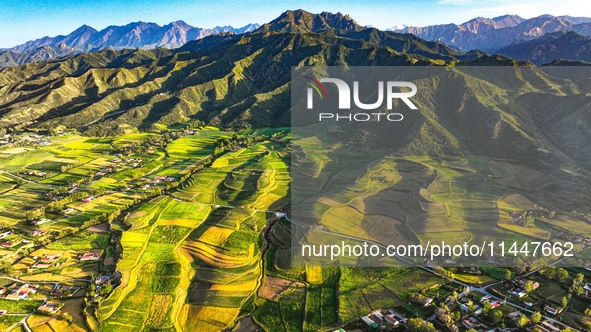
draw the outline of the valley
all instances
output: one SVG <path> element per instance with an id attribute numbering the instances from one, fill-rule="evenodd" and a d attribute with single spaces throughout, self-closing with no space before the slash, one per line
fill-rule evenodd
<path id="1" fill-rule="evenodd" d="M 556 60 L 560 52 L 539 58 L 538 65 L 554 61 L 555 66 L 535 66 L 527 54 L 514 59 L 477 50 L 465 53 L 436 39 L 362 26 L 347 15 L 289 10 L 267 24 L 207 31 L 178 22 L 162 27 L 140 22 L 98 31 L 86 26 L 76 34 L 32 41 L 11 51 L 43 51 L 34 62 L 0 69 L 0 331 L 333 331 L 337 330 L 458 331 L 591 331 L 591 155 L 590 76 L 586 66 L 574 67 L 572 60 Z M 404 114 L 404 121 L 343 121 L 342 127 L 330 127 L 329 120 L 307 126 L 311 112 L 300 118 L 293 105 L 293 68 L 312 68 L 317 77 L 326 77 L 334 67 L 349 71 L 358 66 L 373 67 L 376 74 L 390 67 L 410 77 L 420 92 L 411 99 L 418 107 Z M 452 244 L 506 241 L 520 246 L 531 241 L 572 242 L 576 256 L 533 258 L 523 255 L 512 261 L 499 257 L 482 257 L 469 261 L 447 256 L 432 260 L 403 257 L 373 265 L 361 260 L 309 262 L 294 260 L 299 241 L 360 243 L 364 241 L 381 246 L 446 242 Z M 589 24 L 572 17 L 543 17 L 549 21 L 582 31 Z M 523 28 L 524 19 L 509 16 L 492 21 L 478 20 L 472 23 L 499 25 Z M 571 53 L 580 58 L 589 40 L 567 33 L 567 37 L 579 44 Z M 564 43 L 559 34 L 526 41 L 535 50 L 539 42 Z M 121 40 L 108 44 L 103 37 L 123 30 Z M 68 56 L 46 55 L 59 46 Z M 150 40 L 149 29 L 157 30 L 158 40 Z"/>

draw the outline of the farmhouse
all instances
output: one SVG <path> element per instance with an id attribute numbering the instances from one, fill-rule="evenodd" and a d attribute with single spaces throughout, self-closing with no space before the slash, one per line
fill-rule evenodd
<path id="1" fill-rule="evenodd" d="M 519 311 L 514 311 L 516 312 L 512 312 L 508 314 L 507 313 L 507 317 L 509 317 L 512 321 L 516 323 L 523 314 Z"/>
<path id="2" fill-rule="evenodd" d="M 373 316 L 381 322 L 384 321 L 384 316 L 378 311 L 376 311 L 372 313 Z"/>
<path id="3" fill-rule="evenodd" d="M 63 285 L 65 286 L 61 286 L 54 292 L 54 296 L 59 297 L 67 297 L 72 296 L 81 289 L 81 287 L 68 285 Z"/>
<path id="4" fill-rule="evenodd" d="M 385 324 L 388 323 L 395 327 L 406 322 L 408 320 L 404 316 L 397 312 L 391 309 L 386 310 L 377 310 L 366 316 L 361 317 L 361 319 L 369 328 L 374 329 L 379 327 L 385 328 Z"/>
<path id="5" fill-rule="evenodd" d="M 43 257 L 32 266 L 35 268 L 44 269 L 52 266 L 56 260 L 57 260 L 62 256 L 59 254 L 46 254 L 42 256 Z"/>
<path id="6" fill-rule="evenodd" d="M 95 283 L 96 285 L 100 285 L 108 283 L 110 283 L 110 276 L 106 275 L 100 275 L 95 278 Z"/>
<path id="7" fill-rule="evenodd" d="M 55 301 L 49 301 L 51 302 L 47 302 L 36 309 L 39 311 L 39 312 L 52 315 L 58 312 L 64 305 L 65 304 Z"/>
<path id="8" fill-rule="evenodd" d="M 560 329 L 551 324 L 549 321 L 543 321 L 541 324 L 545 329 L 549 331 L 556 332 L 560 331 Z"/>
<path id="9" fill-rule="evenodd" d="M 24 174 L 31 176 L 44 177 L 46 174 L 46 172 L 34 171 L 27 171 L 29 172 L 24 172 Z"/>
<path id="10" fill-rule="evenodd" d="M 159 182 L 162 181 L 170 182 L 174 181 L 174 178 L 166 176 L 162 176 L 158 175 L 159 176 L 155 176 L 155 180 Z"/>
<path id="11" fill-rule="evenodd" d="M 519 298 L 527 296 L 527 294 L 524 289 L 518 288 L 517 289 L 511 290 L 509 293 L 514 296 L 519 297 Z"/>
<path id="12" fill-rule="evenodd" d="M 96 261 L 100 259 L 101 255 L 100 253 L 94 252 L 86 252 L 79 256 L 79 260 L 82 261 Z"/>
<path id="13" fill-rule="evenodd" d="M 37 230 L 39 229 L 31 231 L 31 236 L 36 237 L 43 236 L 44 234 L 45 233 L 41 230 Z"/>
<path id="14" fill-rule="evenodd" d="M 1 245 L 2 247 L 9 248 L 14 246 L 16 244 L 14 244 L 10 241 L 4 241 L 6 242 L 2 242 Z"/>
<path id="15" fill-rule="evenodd" d="M 472 317 L 469 317 L 469 318 L 462 321 L 462 325 L 468 329 L 486 328 L 486 326 L 479 322 L 476 318 Z"/>
<path id="16" fill-rule="evenodd" d="M 47 223 L 51 221 L 50 219 L 44 218 L 40 218 L 42 219 L 35 220 L 31 222 L 34 226 L 39 226 Z"/>
<path id="17" fill-rule="evenodd" d="M 429 306 L 432 303 L 433 299 L 433 298 L 423 296 L 422 294 L 417 294 L 412 300 L 412 301 L 425 307 Z"/>
<path id="18" fill-rule="evenodd" d="M 378 325 L 371 319 L 367 316 L 362 316 L 361 319 L 365 324 L 371 328 L 375 329 L 378 328 Z"/>
<path id="19" fill-rule="evenodd" d="M 13 289 L 11 293 L 5 297 L 5 299 L 18 301 L 19 300 L 26 300 L 28 299 L 30 294 L 35 294 L 37 290 L 36 287 L 34 287 L 28 284 L 25 284 L 15 289 Z"/>
<path id="20" fill-rule="evenodd" d="M 53 262 L 61 257 L 61 255 L 59 254 L 44 254 L 40 260 L 40 262 L 45 263 L 49 263 Z"/>
<path id="21" fill-rule="evenodd" d="M 94 196 L 88 196 L 90 197 L 86 197 L 82 199 L 82 202 L 87 203 L 92 201 L 96 199 L 95 198 Z"/>
<path id="22" fill-rule="evenodd" d="M 517 281 L 516 279 L 516 284 L 520 286 L 521 288 L 525 288 L 526 283 L 530 280 L 524 279 L 518 279 Z M 540 287 L 540 283 L 536 281 L 532 281 L 532 285 L 534 290 Z"/>
<path id="23" fill-rule="evenodd" d="M 547 321 L 545 321 L 541 323 L 527 329 L 528 332 L 540 331 L 543 332 L 560 332 L 561 330 L 553 325 Z"/>
<path id="24" fill-rule="evenodd" d="M 544 308 L 544 310 L 554 315 L 560 314 L 561 313 L 563 309 L 561 308 L 555 308 L 551 306 L 547 305 Z"/>
<path id="25" fill-rule="evenodd" d="M 388 310 L 388 316 L 390 316 L 396 318 L 399 323 L 403 323 L 407 322 L 408 319 L 401 314 L 393 310 Z"/>
<path id="26" fill-rule="evenodd" d="M 385 320 L 391 324 L 393 325 L 391 326 L 396 326 L 400 323 L 399 322 L 397 319 L 392 316 L 388 315 L 389 316 L 385 316 Z"/>
<path id="27" fill-rule="evenodd" d="M 0 233 L 0 239 L 3 239 L 13 234 L 11 231 L 4 231 L 6 232 Z"/>
<path id="28" fill-rule="evenodd" d="M 461 270 L 463 273 L 474 274 L 478 275 L 482 273 L 481 272 L 479 268 L 472 266 L 468 267 L 462 267 Z"/>

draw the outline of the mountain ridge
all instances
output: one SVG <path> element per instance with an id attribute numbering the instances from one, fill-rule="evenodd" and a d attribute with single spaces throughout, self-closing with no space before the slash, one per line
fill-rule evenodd
<path id="1" fill-rule="evenodd" d="M 543 15 L 527 19 L 514 15 L 503 15 L 491 19 L 478 17 L 461 24 L 445 24 L 420 27 L 407 27 L 397 32 L 414 34 L 424 39 L 440 42 L 463 51 L 478 49 L 489 52 L 494 52 L 513 43 L 536 39 L 548 33 L 557 32 L 565 30 L 576 31 L 584 35 L 591 35 L 591 18 L 582 17 L 562 16 Z"/>
<path id="2" fill-rule="evenodd" d="M 178 49 L 130 50 L 104 50 L 59 60 L 45 61 L 0 70 L 0 126 L 8 131 L 29 130 L 48 132 L 59 130 L 76 129 L 85 135 L 102 137 L 140 131 L 159 131 L 196 122 L 223 128 L 246 129 L 290 126 L 290 106 L 291 68 L 305 66 L 448 66 L 450 82 L 431 89 L 435 81 L 425 80 L 420 83 L 425 93 L 418 97 L 424 107 L 405 116 L 404 126 L 400 126 L 398 146 L 405 153 L 416 155 L 433 155 L 469 153 L 486 155 L 496 158 L 514 158 L 520 162 L 555 163 L 571 158 L 584 163 L 591 163 L 591 152 L 579 143 L 588 141 L 590 97 L 579 93 L 579 102 L 568 109 L 567 115 L 581 120 L 580 125 L 567 127 L 569 119 L 558 113 L 537 114 L 526 106 L 542 97 L 549 103 L 558 103 L 562 95 L 549 95 L 546 91 L 561 88 L 565 94 L 573 91 L 560 80 L 549 76 L 530 63 L 477 51 L 462 55 L 442 44 L 425 41 L 414 35 L 380 31 L 376 29 L 361 29 L 342 17 L 335 21 L 327 16 L 315 17 L 299 12 L 257 32 L 240 35 L 216 35 L 190 42 Z M 479 75 L 476 66 L 525 66 L 532 69 L 519 82 L 532 90 L 514 102 L 496 99 L 501 95 L 502 78 Z M 433 102 L 436 96 L 455 95 L 463 103 L 441 108 Z M 554 128 L 544 117 L 557 119 L 561 126 Z M 556 151 L 550 157 L 545 151 Z"/>
<path id="3" fill-rule="evenodd" d="M 251 23 L 239 28 L 235 28 L 231 26 L 217 26 L 210 29 L 194 27 L 181 20 L 161 26 L 155 23 L 138 21 L 121 26 L 111 25 L 101 30 L 97 30 L 85 24 L 66 35 L 60 35 L 52 37 L 47 36 L 26 42 L 7 49 L 0 50 L 0 67 L 6 67 L 82 53 L 97 51 L 109 48 L 114 49 L 143 49 L 166 48 L 172 49 L 180 47 L 189 41 L 203 38 L 210 35 L 229 33 L 240 34 L 256 30 L 260 24 Z M 45 48 L 45 54 L 41 56 L 39 52 Z"/>
<path id="4" fill-rule="evenodd" d="M 591 37 L 584 36 L 572 31 L 560 31 L 553 33 L 549 33 L 543 36 L 533 40 L 515 43 L 501 49 L 496 53 L 520 60 L 529 61 L 539 65 L 550 63 L 557 63 L 557 60 L 591 62 Z"/>
<path id="5" fill-rule="evenodd" d="M 362 30 L 366 27 L 361 26 L 347 14 L 324 12 L 318 14 L 314 14 L 304 10 L 287 10 L 278 17 L 268 23 L 264 24 L 255 31 L 255 33 L 278 31 L 284 32 L 288 31 L 295 32 L 319 32 L 329 30 L 356 31 Z"/>

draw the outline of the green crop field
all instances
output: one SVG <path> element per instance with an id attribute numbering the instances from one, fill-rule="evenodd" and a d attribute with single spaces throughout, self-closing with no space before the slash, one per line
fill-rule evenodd
<path id="1" fill-rule="evenodd" d="M 473 331 L 464 328 L 473 316 L 484 324 L 473 330 L 536 331 L 534 311 L 561 329 L 591 331 L 590 271 L 591 251 L 591 137 L 589 53 L 589 21 L 581 5 L 575 16 L 542 16 L 529 19 L 513 15 L 474 19 L 465 23 L 387 31 L 357 24 L 349 15 L 291 10 L 259 27 L 199 29 L 177 21 L 163 26 L 141 22 L 95 30 L 86 26 L 66 36 L 46 37 L 0 51 L 0 311 L 0 331 L 126 331 L 357 331 L 369 329 L 360 317 L 380 318 L 376 311 L 394 310 L 409 319 L 393 331 Z M 299 119 L 300 72 L 320 81 L 341 69 L 357 81 L 360 66 L 374 79 L 396 66 L 391 79 L 411 80 L 418 90 L 409 97 L 417 109 L 407 110 L 409 99 L 390 101 L 386 109 L 404 115 L 403 121 L 339 121 L 336 127 L 324 120 L 311 125 L 317 113 L 308 111 Z M 576 256 L 556 262 L 553 257 L 533 258 L 522 250 L 514 262 L 507 256 L 462 257 L 456 254 L 361 257 L 300 261 L 298 241 L 316 244 L 380 244 L 380 248 L 421 244 L 474 245 L 504 241 L 518 246 L 539 241 L 562 242 L 551 249 L 563 251 L 571 241 Z M 9 5 L 1 6 L 31 15 L 69 12 L 58 4 L 51 8 Z M 53 315 L 40 313 L 39 305 L 56 301 L 64 305 Z M 334 101 L 335 86 L 328 84 L 320 105 L 326 106 Z M 489 312 L 482 300 L 484 294 L 505 302 Z M 451 9 L 466 15 L 474 1 L 460 1 Z M 414 11 L 383 11 L 385 17 L 399 19 Z M 80 15 L 110 16 L 85 5 Z M 529 320 L 513 321 L 506 314 L 521 310 Z M 250 20 L 249 13 L 259 8 L 250 4 L 237 13 Z M 554 316 L 544 309 L 546 303 L 565 310 Z M 377 322 L 379 330 L 391 330 L 390 322 Z M 8 300 L 28 292 L 31 299 Z M 31 24 L 14 24 L 16 30 L 30 28 Z M 478 316 L 472 303 L 487 310 Z M 529 293 L 517 298 L 517 287 Z M 536 290 L 526 279 L 540 283 Z"/>

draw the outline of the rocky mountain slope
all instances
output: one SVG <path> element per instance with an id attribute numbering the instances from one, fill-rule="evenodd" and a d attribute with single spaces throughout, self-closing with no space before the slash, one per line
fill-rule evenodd
<path id="1" fill-rule="evenodd" d="M 203 38 L 207 36 L 228 33 L 240 34 L 256 30 L 260 26 L 256 24 L 249 24 L 240 28 L 234 28 L 230 26 L 217 27 L 210 29 L 194 27 L 182 21 L 177 21 L 166 25 L 160 26 L 154 23 L 138 22 L 131 23 L 124 26 L 110 26 L 99 31 L 89 26 L 84 25 L 67 35 L 63 35 L 36 39 L 0 52 L 0 67 L 4 67 L 57 58 L 70 55 L 107 49 L 143 49 L 166 48 L 171 49 L 180 47 L 189 41 Z"/>
<path id="2" fill-rule="evenodd" d="M 424 39 L 437 41 L 464 51 L 476 49 L 493 52 L 516 42 L 532 40 L 553 32 L 559 32 L 564 30 L 577 32 L 586 35 L 591 35 L 591 18 L 563 16 L 558 17 L 547 15 L 526 19 L 513 15 L 506 15 L 490 19 L 480 17 L 461 24 L 449 24 L 420 27 L 406 27 L 398 32 L 414 34 Z"/>

